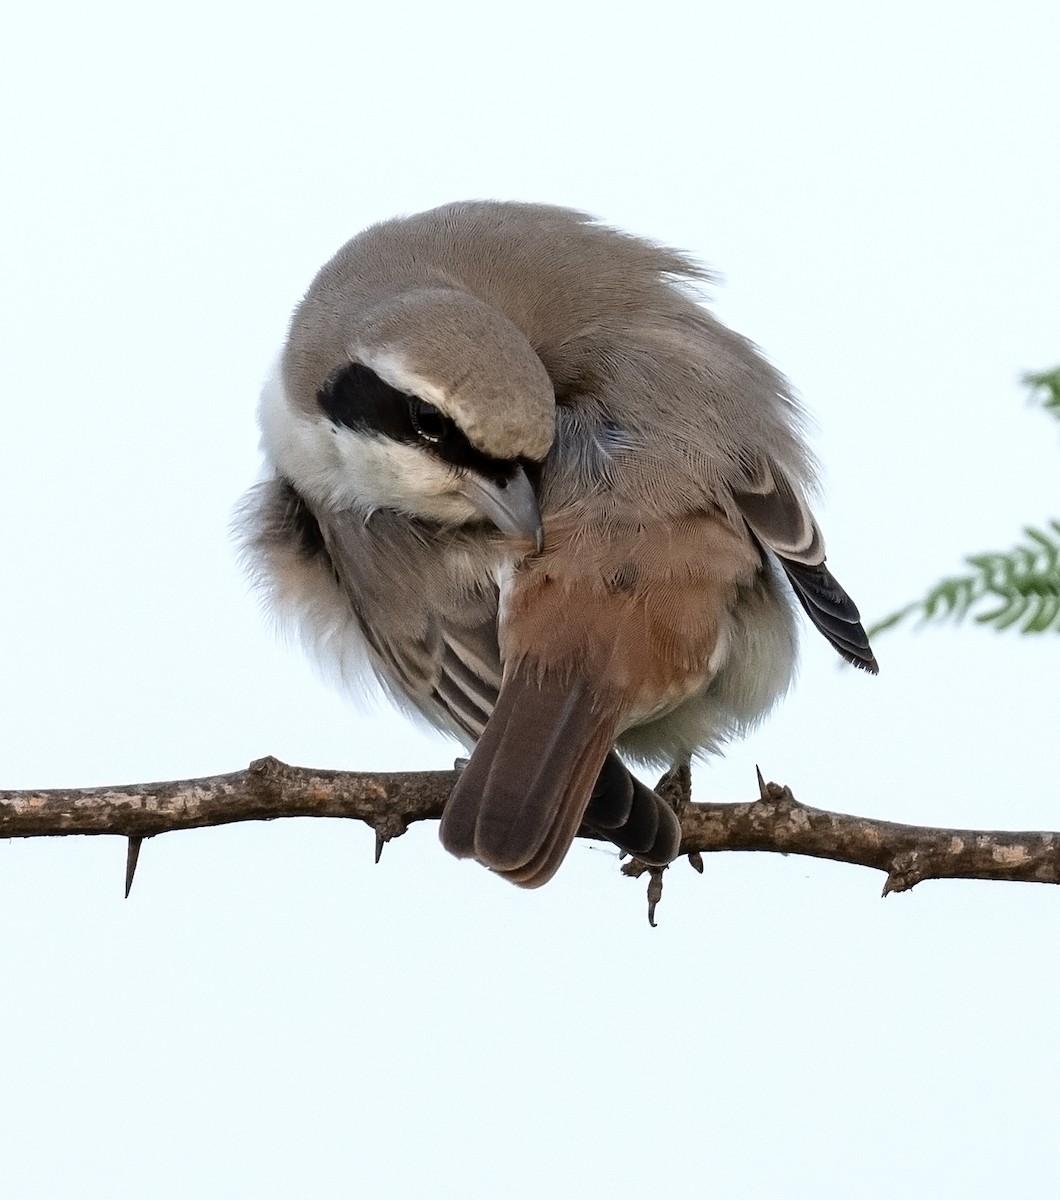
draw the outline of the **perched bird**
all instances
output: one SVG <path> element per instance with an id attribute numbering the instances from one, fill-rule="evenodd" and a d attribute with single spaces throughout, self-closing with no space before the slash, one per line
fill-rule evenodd
<path id="1" fill-rule="evenodd" d="M 282 356 L 262 395 L 260 420 L 269 476 L 246 496 L 240 520 L 245 553 L 265 593 L 323 660 L 348 682 L 370 668 L 395 700 L 473 749 L 440 823 L 443 845 L 526 887 L 551 879 L 583 826 L 651 863 L 666 863 L 679 852 L 680 826 L 669 806 L 630 773 L 614 749 L 645 763 L 674 763 L 717 748 L 765 715 L 791 682 L 796 654 L 795 600 L 845 660 L 872 672 L 878 670 L 856 608 L 825 565 L 824 543 L 805 501 L 815 474 L 790 387 L 749 342 L 724 326 L 696 301 L 707 273 L 685 256 L 559 207 L 473 201 L 376 224 L 348 242 L 319 272 L 293 317 Z"/>

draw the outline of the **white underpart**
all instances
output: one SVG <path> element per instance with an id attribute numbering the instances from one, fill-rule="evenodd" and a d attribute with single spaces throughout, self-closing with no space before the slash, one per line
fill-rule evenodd
<path id="1" fill-rule="evenodd" d="M 460 490 L 458 474 L 419 447 L 365 434 L 331 423 L 323 413 L 316 415 L 293 404 L 284 386 L 278 362 L 265 383 L 259 407 L 262 450 L 270 461 L 307 499 L 333 511 L 359 510 L 367 516 L 375 509 L 386 508 L 446 523 L 457 523 L 473 519 L 477 512 Z"/>
<path id="2" fill-rule="evenodd" d="M 511 556 L 497 563 L 493 570 L 493 577 L 498 589 L 498 624 L 502 627 L 507 618 L 507 611 L 510 594 L 514 582 L 516 561 L 515 557 Z"/>

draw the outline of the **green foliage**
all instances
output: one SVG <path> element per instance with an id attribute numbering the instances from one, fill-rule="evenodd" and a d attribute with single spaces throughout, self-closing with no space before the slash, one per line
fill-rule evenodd
<path id="1" fill-rule="evenodd" d="M 1060 419 L 1060 366 L 1049 372 L 1033 373 L 1027 373 L 1023 375 L 1022 382 L 1031 389 L 1031 399 L 1040 403 L 1047 411 Z"/>
<path id="2" fill-rule="evenodd" d="M 1002 631 L 1016 626 L 1021 633 L 1060 632 L 1060 521 L 1050 520 L 1046 528 L 1025 528 L 1026 540 L 1009 551 L 978 554 L 965 559 L 971 571 L 942 579 L 924 596 L 872 625 L 868 631 L 870 638 L 916 615 L 922 622 L 949 620 L 959 622 L 971 614 L 976 622 Z M 1060 366 L 1049 372 L 1024 374 L 1022 382 L 1031 389 L 1031 398 L 1060 420 Z"/>
<path id="3" fill-rule="evenodd" d="M 1028 527 L 1025 531 L 1027 540 L 1008 551 L 969 556 L 965 561 L 972 568 L 968 573 L 944 578 L 922 598 L 878 621 L 868 630 L 870 637 L 896 625 L 907 618 L 916 615 L 923 621 L 962 620 L 978 606 L 974 621 L 1001 630 L 1018 625 L 1022 633 L 1060 632 L 1060 521 L 1052 520 L 1045 530 Z"/>

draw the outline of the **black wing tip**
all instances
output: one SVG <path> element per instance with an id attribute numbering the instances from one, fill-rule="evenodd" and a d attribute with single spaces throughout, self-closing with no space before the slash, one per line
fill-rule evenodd
<path id="1" fill-rule="evenodd" d="M 879 669 L 856 605 L 823 562 L 813 566 L 779 557 L 796 597 L 814 624 L 846 662 L 870 674 L 877 676 Z"/>
<path id="2" fill-rule="evenodd" d="M 815 622 L 818 628 L 844 660 L 859 669 L 873 675 L 878 675 L 879 667 L 863 625 L 857 622 L 841 625 L 833 619 Z"/>
<path id="3" fill-rule="evenodd" d="M 844 649 L 838 650 L 842 658 L 851 665 L 871 675 L 875 676 L 879 674 L 879 668 L 877 660 L 866 642 L 865 650 L 861 653 Z"/>

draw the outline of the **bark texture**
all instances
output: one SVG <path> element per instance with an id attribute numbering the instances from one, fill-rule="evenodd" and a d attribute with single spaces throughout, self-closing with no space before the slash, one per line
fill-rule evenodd
<path id="1" fill-rule="evenodd" d="M 173 831 L 245 821 L 311 816 L 360 819 L 375 829 L 377 858 L 384 844 L 416 821 L 439 818 L 458 777 L 458 772 L 352 773 L 293 767 L 270 757 L 252 762 L 247 769 L 219 776 L 149 784 L 40 791 L 0 791 L 0 836 L 120 835 L 129 839 L 128 892 L 142 839 Z M 908 825 L 816 809 L 797 801 L 788 788 L 759 779 L 759 796 L 745 803 L 691 803 L 688 768 L 680 768 L 664 777 L 657 789 L 673 804 L 682 824 L 681 854 L 702 871 L 702 854 L 724 851 L 756 851 L 804 855 L 873 868 L 886 874 L 883 894 L 904 891 L 927 879 L 959 878 L 1060 883 L 1060 833 L 967 830 Z M 649 906 L 652 913 L 661 891 L 662 870 L 631 860 L 623 869 L 630 875 L 650 874 Z"/>

